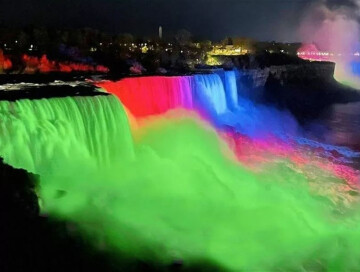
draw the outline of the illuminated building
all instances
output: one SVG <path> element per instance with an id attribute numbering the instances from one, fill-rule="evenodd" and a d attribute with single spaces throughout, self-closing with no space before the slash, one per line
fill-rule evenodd
<path id="1" fill-rule="evenodd" d="M 327 52 L 323 52 L 319 50 L 315 44 L 305 44 L 299 48 L 297 53 L 298 57 L 302 58 L 303 59 L 315 61 L 329 61 L 334 55 L 333 53 Z"/>
<path id="2" fill-rule="evenodd" d="M 238 45 L 215 45 L 212 50 L 212 51 L 209 52 L 209 55 L 218 56 L 229 56 L 244 55 L 250 53 L 250 50 Z"/>

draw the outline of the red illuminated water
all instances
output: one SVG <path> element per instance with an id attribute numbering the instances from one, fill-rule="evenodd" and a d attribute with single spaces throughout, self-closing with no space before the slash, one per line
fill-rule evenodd
<path id="1" fill-rule="evenodd" d="M 116 95 L 135 117 L 144 117 L 164 113 L 171 109 L 180 108 L 186 108 L 191 109 L 193 105 L 192 96 L 191 77 L 165 77 L 158 76 L 154 77 L 127 78 L 117 82 L 100 82 L 96 84 L 109 92 Z"/>

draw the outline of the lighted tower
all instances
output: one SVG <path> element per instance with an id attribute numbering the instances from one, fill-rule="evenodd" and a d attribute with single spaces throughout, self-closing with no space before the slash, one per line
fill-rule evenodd
<path id="1" fill-rule="evenodd" d="M 162 39 L 163 35 L 162 25 L 161 27 L 160 25 L 159 30 L 159 38 Z"/>

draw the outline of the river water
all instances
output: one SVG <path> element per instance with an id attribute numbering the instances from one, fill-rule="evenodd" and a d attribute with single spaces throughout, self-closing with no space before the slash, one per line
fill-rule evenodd
<path id="1" fill-rule="evenodd" d="M 331 144 L 351 147 L 356 150 L 360 150 L 360 101 L 355 103 L 341 104 L 336 104 L 332 106 L 321 114 L 320 121 L 324 128 L 322 137 L 324 137 L 325 141 Z"/>

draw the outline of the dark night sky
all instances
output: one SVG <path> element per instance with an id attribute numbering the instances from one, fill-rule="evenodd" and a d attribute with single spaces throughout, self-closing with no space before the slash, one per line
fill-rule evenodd
<path id="1" fill-rule="evenodd" d="M 163 26 L 165 35 L 182 28 L 187 29 L 199 38 L 220 39 L 230 35 L 251 37 L 262 40 L 294 41 L 299 39 L 296 32 L 297 27 L 305 9 L 317 0 L 0 0 L 0 20 L 6 25 L 22 26 L 29 24 L 42 25 L 58 27 L 90 27 L 114 33 L 129 32 L 138 35 L 152 35 L 156 33 L 159 25 Z"/>

